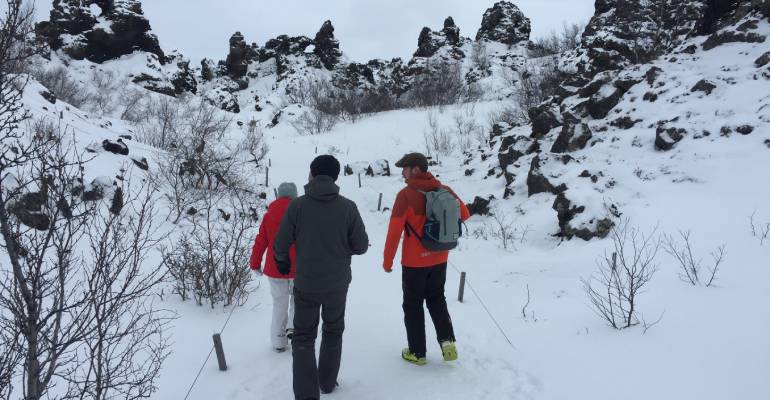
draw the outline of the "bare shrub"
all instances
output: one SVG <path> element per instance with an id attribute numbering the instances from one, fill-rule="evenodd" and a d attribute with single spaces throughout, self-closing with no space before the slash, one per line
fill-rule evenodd
<path id="1" fill-rule="evenodd" d="M 453 119 L 454 127 L 457 138 L 458 144 L 461 149 L 468 149 L 473 147 L 473 142 L 475 141 L 481 144 L 485 142 L 486 138 L 484 130 L 477 122 L 475 116 L 475 104 L 469 103 L 460 108 L 458 111 L 453 114 Z"/>
<path id="2" fill-rule="evenodd" d="M 409 106 L 416 107 L 442 106 L 477 100 L 480 96 L 479 88 L 468 85 L 463 78 L 461 64 L 454 62 L 441 61 L 435 64 L 427 64 L 423 73 L 416 76 L 411 88 L 407 93 L 406 101 Z"/>
<path id="3" fill-rule="evenodd" d="M 528 118 L 525 118 L 526 112 L 523 112 L 517 105 L 505 103 L 495 110 L 489 112 L 487 119 L 488 123 L 488 128 L 490 131 L 494 129 L 494 126 L 503 123 L 511 127 L 521 126 L 528 123 Z"/>
<path id="4" fill-rule="evenodd" d="M 557 68 L 555 63 L 549 62 L 537 68 L 530 64 L 526 64 L 524 68 L 520 73 L 520 79 L 514 97 L 518 106 L 519 118 L 528 123 L 530 122 L 528 110 L 539 105 L 552 96 L 558 93 L 559 86 L 563 80 L 563 74 Z"/>
<path id="5" fill-rule="evenodd" d="M 423 134 L 428 155 L 439 155 L 446 156 L 451 154 L 455 147 L 455 144 L 452 139 L 452 132 L 448 129 L 440 127 L 436 114 L 433 112 L 428 112 L 428 125 Z"/>
<path id="6" fill-rule="evenodd" d="M 244 139 L 239 145 L 239 150 L 248 154 L 249 159 L 247 161 L 251 163 L 252 162 L 257 166 L 259 166 L 267 154 L 269 149 L 265 141 L 264 134 L 260 126 L 258 125 L 256 120 L 251 120 L 246 125 L 246 131 Z"/>
<path id="7" fill-rule="evenodd" d="M 626 219 L 613 228 L 610 234 L 613 242 L 612 254 L 605 252 L 604 257 L 597 262 L 597 272 L 586 279 L 581 279 L 585 291 L 590 301 L 593 311 L 613 328 L 622 329 L 639 324 L 638 309 L 639 295 L 643 292 L 643 288 L 650 282 L 657 270 L 656 258 L 661 244 L 657 234 L 657 227 L 647 234 L 643 233 L 639 228 L 630 226 L 630 221 Z"/>
<path id="8" fill-rule="evenodd" d="M 679 276 L 681 280 L 695 286 L 703 284 L 707 287 L 712 286 L 720 267 L 726 255 L 726 246 L 722 245 L 710 254 L 712 258 L 712 263 L 708 268 L 708 272 L 707 276 L 702 276 L 702 258 L 696 259 L 692 252 L 691 232 L 679 230 L 680 241 L 669 235 L 665 235 L 663 245 L 666 252 L 675 258 L 680 268 Z"/>
<path id="9" fill-rule="evenodd" d="M 585 24 L 578 24 L 576 23 L 568 24 L 564 21 L 560 32 L 553 30 L 549 35 L 535 39 L 532 44 L 529 51 L 530 56 L 535 58 L 559 54 L 563 52 L 575 49 L 580 45 L 581 35 L 585 28 Z"/>
<path id="10" fill-rule="evenodd" d="M 137 140 L 159 149 L 168 150 L 178 139 L 178 137 L 184 133 L 183 121 L 188 100 L 181 100 L 168 96 L 162 96 L 157 99 L 148 101 L 144 106 L 144 112 L 145 118 L 139 121 L 137 127 Z"/>
<path id="11" fill-rule="evenodd" d="M 221 302 L 224 306 L 244 304 L 249 294 L 248 285 L 251 277 L 248 269 L 243 267 L 247 264 L 254 225 L 256 221 L 255 216 L 247 209 L 247 205 L 256 203 L 256 199 L 236 192 L 221 192 L 207 191 L 202 201 L 202 210 L 192 218 L 192 228 L 185 230 L 173 247 L 163 249 L 164 263 L 173 279 L 174 290 L 183 300 L 192 299 L 199 305 L 207 303 L 212 307 Z"/>
<path id="12" fill-rule="evenodd" d="M 59 66 L 49 69 L 44 69 L 40 68 L 32 70 L 32 76 L 59 99 L 75 107 L 79 108 L 86 104 L 89 99 L 88 94 L 85 90 L 83 85 L 69 76 L 67 69 L 63 66 Z"/>
<path id="13" fill-rule="evenodd" d="M 472 46 L 471 59 L 473 66 L 487 76 L 491 75 L 491 62 L 485 44 L 481 42 L 474 42 Z"/>
<path id="14" fill-rule="evenodd" d="M 489 233 L 490 237 L 497 239 L 501 247 L 505 250 L 517 250 L 516 244 L 524 244 L 527 235 L 531 230 L 531 226 L 522 226 L 516 225 L 516 220 L 513 216 L 500 206 L 496 205 L 490 213 L 492 222 L 489 226 Z"/>
<path id="15" fill-rule="evenodd" d="M 763 246 L 765 242 L 770 236 L 770 222 L 764 224 L 755 222 L 756 211 L 754 211 L 750 217 L 750 223 L 752 235 L 755 238 L 760 241 L 760 246 Z"/>
<path id="16" fill-rule="evenodd" d="M 302 112 L 297 119 L 291 122 L 291 124 L 297 132 L 303 135 L 319 135 L 331 131 L 339 119 L 333 115 L 324 112 L 315 108 L 309 108 Z"/>

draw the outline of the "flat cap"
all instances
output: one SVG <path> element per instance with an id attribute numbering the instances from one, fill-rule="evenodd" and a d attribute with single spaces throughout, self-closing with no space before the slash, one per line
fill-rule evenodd
<path id="1" fill-rule="evenodd" d="M 428 161 L 425 155 L 421 153 L 408 153 L 395 163 L 395 166 L 400 168 L 407 167 L 420 167 L 424 170 L 427 170 L 428 165 Z"/>

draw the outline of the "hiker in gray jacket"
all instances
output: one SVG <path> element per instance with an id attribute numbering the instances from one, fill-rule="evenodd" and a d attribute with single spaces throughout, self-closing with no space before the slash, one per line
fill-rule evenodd
<path id="1" fill-rule="evenodd" d="M 365 254 L 369 246 L 368 238 L 362 219 L 354 202 L 340 195 L 339 188 L 335 183 L 340 171 L 340 163 L 332 155 L 322 155 L 314 159 L 310 166 L 310 181 L 305 187 L 305 194 L 291 202 L 283 218 L 274 243 L 275 260 L 279 271 L 285 275 L 290 273 L 289 249 L 293 243 L 296 249 L 294 295 L 295 302 L 294 333 L 292 341 L 294 394 L 296 400 L 319 399 L 319 392 L 330 393 L 335 389 L 340 366 L 346 297 L 351 278 L 351 256 Z M 323 321 L 321 346 L 318 362 L 316 364 L 315 347 L 319 317 L 319 310 Z"/>

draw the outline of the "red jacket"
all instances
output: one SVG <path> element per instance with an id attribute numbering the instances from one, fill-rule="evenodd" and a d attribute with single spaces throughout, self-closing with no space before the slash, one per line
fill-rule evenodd
<path id="1" fill-rule="evenodd" d="M 263 273 L 269 277 L 283 279 L 295 279 L 295 250 L 293 244 L 290 249 L 291 271 L 289 275 L 283 275 L 278 272 L 277 267 L 274 260 L 273 245 L 275 237 L 278 232 L 281 221 L 291 201 L 290 197 L 281 197 L 272 202 L 268 207 L 267 213 L 264 216 L 254 243 L 250 260 L 250 268 L 253 270 L 260 270 L 264 253 L 267 252 L 267 256 Z"/>
<path id="2" fill-rule="evenodd" d="M 442 185 L 431 173 L 420 173 L 407 181 L 407 186 L 398 193 L 392 211 L 385 243 L 383 268 L 391 270 L 393 262 L 403 231 L 407 222 L 416 232 L 422 232 L 426 220 L 425 211 L 426 203 L 425 196 L 419 191 L 432 191 L 442 187 L 450 191 L 457 198 L 460 208 L 462 221 L 467 220 L 470 216 L 468 209 L 455 193 L 449 187 Z M 435 252 L 425 249 L 415 235 L 408 235 L 404 238 L 402 250 L 402 265 L 409 267 L 429 267 L 447 262 L 449 251 L 439 251 Z"/>

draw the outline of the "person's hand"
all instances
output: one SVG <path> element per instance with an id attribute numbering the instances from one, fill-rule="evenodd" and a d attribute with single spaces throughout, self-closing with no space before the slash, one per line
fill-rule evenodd
<path id="1" fill-rule="evenodd" d="M 264 275 L 261 269 L 254 269 L 252 270 L 257 277 L 260 277 Z"/>
<path id="2" fill-rule="evenodd" d="M 383 264 L 383 270 L 387 273 L 391 273 L 392 271 L 392 266 L 388 266 L 385 264 Z"/>
<path id="3" fill-rule="evenodd" d="M 281 261 L 276 258 L 274 258 L 274 260 L 276 264 L 278 272 L 282 274 L 283 275 L 289 275 L 291 271 L 291 265 L 290 261 Z"/>

